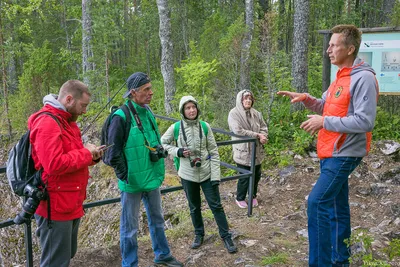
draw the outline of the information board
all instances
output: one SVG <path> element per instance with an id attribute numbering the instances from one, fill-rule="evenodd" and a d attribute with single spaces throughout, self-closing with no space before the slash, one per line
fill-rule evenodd
<path id="1" fill-rule="evenodd" d="M 400 32 L 386 32 L 384 33 L 363 33 L 361 44 L 358 56 L 371 65 L 374 70 L 375 70 L 380 89 L 380 94 L 400 94 Z M 331 66 L 331 82 L 335 79 L 338 68 L 334 65 Z"/>

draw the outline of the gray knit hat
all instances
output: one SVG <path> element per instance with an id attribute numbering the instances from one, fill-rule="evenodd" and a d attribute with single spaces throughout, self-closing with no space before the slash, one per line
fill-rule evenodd
<path id="1" fill-rule="evenodd" d="M 127 79 L 127 90 L 123 96 L 123 98 L 127 98 L 129 96 L 132 89 L 137 90 L 143 85 L 149 83 L 150 81 L 150 79 L 147 74 L 146 74 L 142 72 L 137 72 L 133 74 Z"/>

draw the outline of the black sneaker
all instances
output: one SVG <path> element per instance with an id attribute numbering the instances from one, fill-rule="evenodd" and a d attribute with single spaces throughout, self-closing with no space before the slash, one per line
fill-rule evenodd
<path id="1" fill-rule="evenodd" d="M 178 267 L 182 267 L 184 266 L 183 263 L 182 263 L 177 260 L 172 256 L 171 257 L 163 260 L 154 260 L 155 266 L 161 266 Z"/>
<path id="2" fill-rule="evenodd" d="M 226 237 L 228 238 L 223 239 L 224 245 L 230 254 L 231 253 L 235 253 L 237 252 L 237 248 L 230 237 Z"/>
<path id="3" fill-rule="evenodd" d="M 197 249 L 202 245 L 204 237 L 200 235 L 196 235 L 194 240 L 191 246 L 191 249 Z"/>

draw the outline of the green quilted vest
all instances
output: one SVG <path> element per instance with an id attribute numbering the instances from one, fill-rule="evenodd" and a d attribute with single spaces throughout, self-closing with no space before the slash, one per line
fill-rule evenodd
<path id="1" fill-rule="evenodd" d="M 165 172 L 164 159 L 162 158 L 156 162 L 152 162 L 149 155 L 150 151 L 145 145 L 145 140 L 143 134 L 137 126 L 136 122 L 131 112 L 132 119 L 131 122 L 131 127 L 127 141 L 124 150 L 125 157 L 127 162 L 128 172 L 128 182 L 119 180 L 118 185 L 120 190 L 129 193 L 146 192 L 154 190 L 161 186 L 165 176 Z M 138 105 L 132 101 L 133 104 L 138 113 L 144 129 L 144 134 L 151 147 L 153 147 L 160 144 L 160 135 L 156 121 L 152 113 L 147 109 Z M 125 115 L 122 110 L 117 110 L 113 116 L 117 115 L 122 117 L 126 121 Z M 154 126 L 153 129 L 152 122 Z"/>

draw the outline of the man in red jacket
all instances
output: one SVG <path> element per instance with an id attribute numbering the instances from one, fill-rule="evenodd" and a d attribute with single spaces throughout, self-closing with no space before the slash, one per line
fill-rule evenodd
<path id="1" fill-rule="evenodd" d="M 80 218 L 84 215 L 83 202 L 86 197 L 86 189 L 89 177 L 88 166 L 93 164 L 100 159 L 102 152 L 100 148 L 92 144 L 83 145 L 81 134 L 76 122 L 79 115 L 86 113 L 86 109 L 90 101 L 90 94 L 88 90 L 88 86 L 77 80 L 69 80 L 61 86 L 58 96 L 51 94 L 43 98 L 44 107 L 36 113 L 30 116 L 27 127 L 31 130 L 30 139 L 32 146 L 32 155 L 36 169 L 42 169 L 42 180 L 46 184 L 49 198 L 41 201 L 35 214 L 38 227 L 37 232 L 42 250 L 40 266 L 68 266 L 77 249 L 77 237 Z M 58 119 L 56 120 L 46 113 L 50 113 Z"/>

